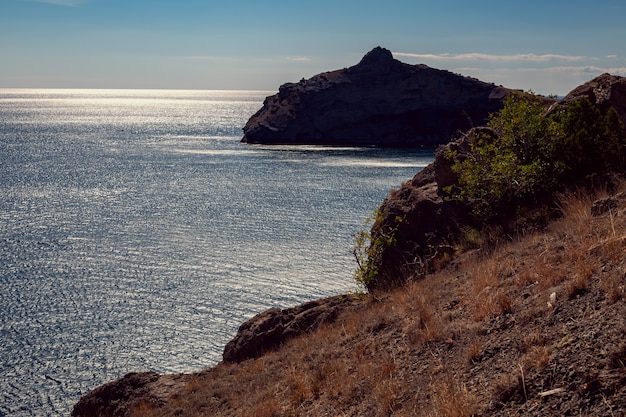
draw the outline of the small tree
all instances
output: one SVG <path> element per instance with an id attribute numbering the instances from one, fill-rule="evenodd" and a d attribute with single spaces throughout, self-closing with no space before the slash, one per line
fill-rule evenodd
<path id="1" fill-rule="evenodd" d="M 354 278 L 358 285 L 362 286 L 369 290 L 375 288 L 378 284 L 378 277 L 379 273 L 378 266 L 385 251 L 397 244 L 396 234 L 399 224 L 406 223 L 406 216 L 395 216 L 395 223 L 397 225 L 392 228 L 385 228 L 382 224 L 382 207 L 381 207 L 373 212 L 373 218 L 368 218 L 365 223 L 367 227 L 371 225 L 371 232 L 362 228 L 354 237 L 354 245 L 352 251 L 354 257 L 357 264 L 357 268 L 354 273 Z M 374 231 L 374 225 L 378 226 Z"/>
<path id="2" fill-rule="evenodd" d="M 626 138 L 623 125 L 615 109 L 611 108 L 604 116 L 599 109 L 585 97 L 574 101 L 565 106 L 553 115 L 553 119 L 557 120 L 562 130 L 562 135 L 554 138 L 553 153 L 553 158 L 561 167 L 560 175 L 563 182 L 568 183 L 578 182 L 579 180 L 613 171 L 622 171 L 625 160 Z"/>

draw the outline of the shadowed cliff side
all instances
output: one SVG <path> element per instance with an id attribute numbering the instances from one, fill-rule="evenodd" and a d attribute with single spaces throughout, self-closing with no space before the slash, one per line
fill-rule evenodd
<path id="1" fill-rule="evenodd" d="M 266 98 L 263 107 L 245 124 L 242 142 L 268 144 L 321 144 L 326 145 L 406 147 L 429 146 L 447 143 L 453 135 L 484 123 L 489 114 L 501 108 L 503 100 L 512 90 L 445 71 L 431 68 L 425 65 L 410 65 L 394 59 L 391 52 L 378 46 L 365 55 L 361 62 L 349 68 L 323 73 L 297 83 L 288 83 L 281 86 L 278 93 Z"/>

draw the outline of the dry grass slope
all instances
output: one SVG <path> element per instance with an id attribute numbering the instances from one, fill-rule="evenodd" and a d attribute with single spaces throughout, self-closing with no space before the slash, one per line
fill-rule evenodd
<path id="1" fill-rule="evenodd" d="M 342 315 L 336 323 L 327 325 L 312 334 L 290 341 L 277 352 L 236 365 L 221 364 L 188 377 L 185 388 L 172 393 L 167 405 L 153 408 L 143 402 L 130 411 L 133 416 L 446 416 L 620 416 L 626 416 L 626 201 L 595 217 L 589 209 L 597 197 L 573 193 L 562 197 L 563 218 L 551 224 L 547 230 L 520 238 L 487 252 L 478 250 L 462 255 L 444 270 L 390 292 L 372 296 L 361 310 Z"/>

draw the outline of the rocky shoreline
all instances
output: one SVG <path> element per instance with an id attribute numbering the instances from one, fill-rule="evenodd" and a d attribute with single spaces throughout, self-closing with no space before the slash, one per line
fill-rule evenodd
<path id="1" fill-rule="evenodd" d="M 371 123 L 364 123 L 362 127 L 385 140 L 375 143 L 366 135 L 354 140 L 360 128 L 353 128 L 350 135 L 345 136 L 347 126 L 372 117 L 341 110 L 343 105 L 352 108 L 353 103 L 345 103 L 346 97 L 357 97 L 361 100 L 387 94 L 405 104 L 403 91 L 416 89 L 408 86 L 406 72 L 433 72 L 429 68 L 408 66 L 392 59 L 388 51 L 378 48 L 366 56 L 356 67 L 320 75 L 296 85 L 285 85 L 276 96 L 268 98 L 264 106 L 246 125 L 244 140 L 249 143 L 280 143 L 290 137 L 298 143 L 320 143 L 320 137 L 337 145 L 400 145 L 411 146 L 449 142 L 453 134 L 464 125 L 449 109 L 463 113 L 474 102 L 477 122 L 501 106 L 501 101 L 511 90 L 446 74 L 437 73 L 436 81 L 428 81 L 440 85 L 456 82 L 477 94 L 478 100 L 470 92 L 460 101 L 437 95 L 430 95 L 430 104 L 447 99 L 452 103 L 445 111 L 437 108 L 443 119 L 451 122 L 444 130 L 403 136 L 381 128 L 397 119 L 387 115 Z M 445 156 L 445 149 L 466 147 L 466 137 L 462 136 L 438 151 L 435 161 L 383 201 L 378 226 L 396 231 L 397 244 L 387 252 L 379 268 L 384 277 L 393 277 L 376 288 L 385 291 L 405 285 L 416 274 L 417 260 L 422 262 L 421 277 L 435 270 L 430 267 L 444 258 L 449 262 L 453 253 L 449 236 L 456 235 L 471 221 L 463 207 L 442 197 L 441 188 L 455 179 Z M 270 309 L 242 324 L 236 337 L 225 347 L 222 366 L 237 366 L 240 362 L 249 363 L 303 335 L 314 332 L 338 319 L 373 308 L 377 300 L 356 295 L 344 295 L 314 301 L 288 309 Z M 148 410 L 162 407 L 197 383 L 197 375 L 158 375 L 154 373 L 132 373 L 119 380 L 103 385 L 82 398 L 74 408 L 72 416 L 128 416 L 142 407 Z M 626 122 L 626 79 L 605 74 L 574 90 L 557 106 L 583 96 L 600 106 L 616 108 L 622 122 Z M 509 295 L 498 300 L 498 312 L 482 334 L 491 345 L 497 342 L 487 337 L 490 332 L 509 332 L 518 325 L 515 320 L 530 314 L 520 310 L 513 315 L 515 304 Z M 626 377 L 619 378 L 619 368 L 624 366 L 626 348 L 620 345 L 611 347 L 608 369 L 612 386 L 606 393 L 618 396 Z M 611 260 L 601 259 L 609 272 L 624 267 L 623 253 L 624 239 L 618 236 L 610 250 L 603 246 L 591 255 L 599 257 L 612 256 Z M 524 371 L 520 364 L 522 382 L 509 381 L 505 391 L 499 393 L 501 401 L 518 401 L 530 411 Z M 404 80 L 384 94 L 376 83 L 366 93 L 354 77 L 370 80 L 381 75 Z M 528 318 L 565 331 L 570 322 L 552 313 L 542 318 Z M 597 394 L 597 376 L 577 373 L 580 367 L 572 367 L 572 377 L 588 378 L 589 387 L 578 389 L 583 394 Z M 515 293 L 520 305 L 534 299 L 534 277 Z M 610 301 L 623 309 L 623 273 L 615 272 L 616 290 Z M 587 303 L 603 304 L 603 290 L 590 285 Z M 605 204 L 614 207 L 622 218 L 626 211 L 623 195 Z M 464 330 L 456 329 L 458 334 L 441 341 L 439 348 L 452 348 Z M 460 315 L 461 298 L 450 301 L 446 311 Z M 483 356 L 498 356 L 498 346 L 485 345 Z M 539 335 L 542 350 L 547 342 L 562 343 L 548 335 Z M 575 288 L 569 290 L 570 300 L 576 300 L 586 292 Z M 382 331 L 393 325 L 380 316 L 381 324 L 372 332 Z M 564 391 L 549 391 L 552 382 L 545 380 L 545 396 L 557 395 Z M 568 317 L 577 315 L 577 306 L 569 302 Z M 550 241 L 549 250 L 560 253 L 558 242 Z M 612 344 L 623 330 L 616 328 L 610 339 Z M 559 352 L 569 352 L 570 342 L 563 342 Z M 594 215 L 607 217 L 606 209 L 598 208 Z M 537 312 L 546 301 L 542 300 L 532 305 Z M 294 130 L 296 125 L 313 136 L 307 136 Z M 337 119 L 351 120 L 338 129 Z M 594 338 L 585 333 L 586 342 L 591 347 Z M 331 117 L 328 112 L 333 107 L 338 117 Z M 545 287 L 537 297 L 542 297 L 550 287 Z M 589 278 L 601 274 L 594 269 Z M 424 321 L 423 311 L 416 319 Z M 464 261 L 455 259 L 458 268 Z M 429 331 L 426 324 L 419 332 Z M 487 285 L 483 291 L 495 291 Z M 475 294 L 477 298 L 484 296 L 483 292 Z M 453 286 L 463 286 L 457 280 Z M 344 133 L 328 134 L 336 130 Z M 329 92 L 323 98 L 321 91 Z"/>

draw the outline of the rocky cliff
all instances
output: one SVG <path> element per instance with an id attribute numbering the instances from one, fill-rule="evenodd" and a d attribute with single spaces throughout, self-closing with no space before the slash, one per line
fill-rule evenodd
<path id="1" fill-rule="evenodd" d="M 390 51 L 377 47 L 365 55 L 361 62 L 349 68 L 323 73 L 297 83 L 288 83 L 281 86 L 277 94 L 266 98 L 263 107 L 245 124 L 242 142 L 268 144 L 312 144 L 362 146 L 393 146 L 404 147 L 429 146 L 447 143 L 451 137 L 474 126 L 482 125 L 490 113 L 501 108 L 503 99 L 511 90 L 445 71 L 431 68 L 425 65 L 410 65 L 394 59 Z"/>

